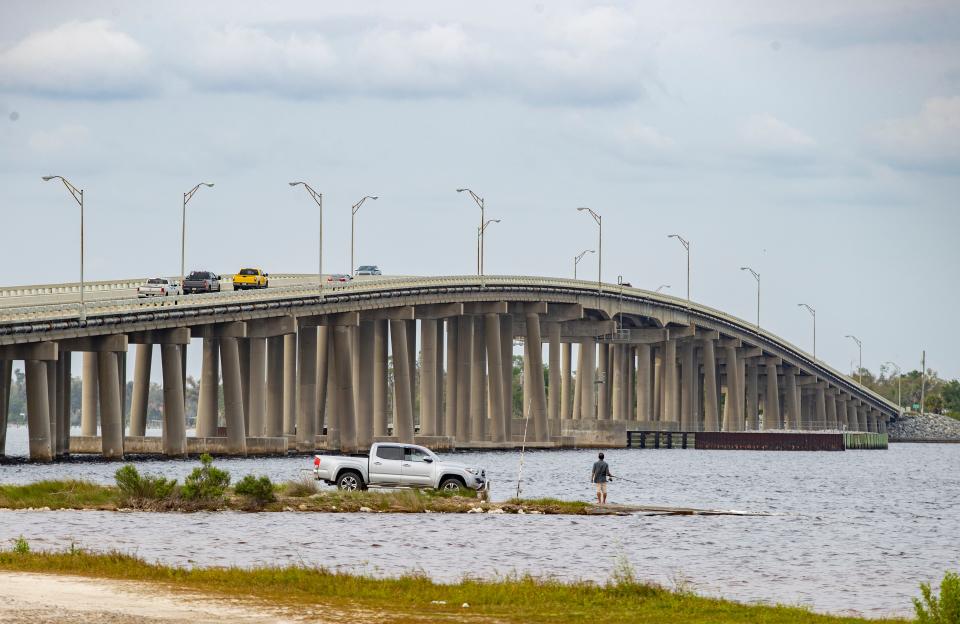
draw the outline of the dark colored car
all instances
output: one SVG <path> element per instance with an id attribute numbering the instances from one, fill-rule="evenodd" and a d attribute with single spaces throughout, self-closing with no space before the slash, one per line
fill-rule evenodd
<path id="1" fill-rule="evenodd" d="M 220 285 L 220 276 L 210 271 L 193 271 L 184 279 L 183 290 L 183 294 L 201 293 L 218 292 L 221 290 Z"/>

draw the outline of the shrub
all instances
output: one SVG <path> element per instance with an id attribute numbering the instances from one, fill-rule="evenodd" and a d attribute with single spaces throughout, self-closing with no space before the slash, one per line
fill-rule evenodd
<path id="1" fill-rule="evenodd" d="M 268 477 L 264 476 L 258 477 L 251 475 L 246 475 L 237 484 L 234 489 L 237 494 L 245 497 L 251 502 L 259 507 L 275 501 L 274 486 Z"/>
<path id="2" fill-rule="evenodd" d="M 29 544 L 25 538 L 21 534 L 14 542 L 14 547 L 13 549 L 14 553 L 23 555 L 24 554 L 28 554 L 30 550 Z"/>
<path id="3" fill-rule="evenodd" d="M 183 498 L 194 501 L 209 501 L 222 498 L 230 482 L 230 476 L 228 472 L 212 466 L 212 457 L 205 453 L 200 458 L 201 466 L 194 469 L 186 479 L 181 491 Z"/>
<path id="4" fill-rule="evenodd" d="M 121 493 L 128 499 L 138 499 L 159 500 L 168 498 L 176 491 L 176 479 L 169 480 L 157 475 L 141 475 L 133 465 L 128 464 L 118 469 L 115 473 L 115 482 Z"/>
<path id="5" fill-rule="evenodd" d="M 930 584 L 926 583 L 921 584 L 922 599 L 912 599 L 919 624 L 960 624 L 960 575 L 954 572 L 947 572 L 941 583 L 939 597 L 933 595 Z"/>
<path id="6" fill-rule="evenodd" d="M 301 477 L 300 479 L 288 481 L 284 486 L 284 493 L 286 496 L 300 498 L 308 497 L 318 492 L 316 481 L 311 477 Z"/>

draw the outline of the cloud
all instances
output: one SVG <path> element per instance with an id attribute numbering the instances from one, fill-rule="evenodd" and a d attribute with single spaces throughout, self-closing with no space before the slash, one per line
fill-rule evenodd
<path id="1" fill-rule="evenodd" d="M 919 113 L 910 117 L 887 120 L 868 133 L 867 144 L 879 158 L 894 167 L 909 170 L 923 170 L 945 173 L 960 173 L 960 96 L 930 98 L 925 102 Z"/>
<path id="2" fill-rule="evenodd" d="M 27 140 L 28 147 L 34 152 L 46 155 L 62 152 L 80 147 L 87 143 L 90 135 L 89 129 L 82 125 L 68 124 L 53 129 L 39 131 L 30 135 Z"/>
<path id="3" fill-rule="evenodd" d="M 808 154 L 816 145 L 815 141 L 801 131 L 791 126 L 770 114 L 753 115 L 740 126 L 740 138 L 743 146 L 749 150 L 758 154 L 768 156 L 785 156 L 796 157 Z"/>
<path id="4" fill-rule="evenodd" d="M 99 19 L 90 21 L 72 21 L 48 30 L 33 33 L 0 54 L 0 90 L 60 97 L 105 98 L 120 98 L 140 95 L 152 89 L 147 50 L 130 36 L 115 29 L 109 21 Z"/>

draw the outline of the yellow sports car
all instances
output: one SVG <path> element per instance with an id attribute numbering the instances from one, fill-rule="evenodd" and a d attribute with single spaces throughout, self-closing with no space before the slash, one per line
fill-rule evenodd
<path id="1" fill-rule="evenodd" d="M 268 287 L 268 274 L 257 268 L 244 268 L 234 275 L 232 281 L 234 290 L 257 289 Z"/>

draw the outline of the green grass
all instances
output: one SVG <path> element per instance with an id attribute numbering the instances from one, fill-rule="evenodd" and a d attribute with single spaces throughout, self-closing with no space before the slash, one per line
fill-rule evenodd
<path id="1" fill-rule="evenodd" d="M 45 480 L 25 485 L 0 485 L 0 508 L 17 509 L 31 508 L 70 509 L 90 508 L 107 509 L 115 508 L 118 498 L 118 492 L 116 488 L 102 486 L 85 481 L 71 480 Z"/>
<path id="2" fill-rule="evenodd" d="M 783 623 L 812 623 L 868 622 L 862 619 L 816 615 L 807 610 L 789 606 L 746 605 L 723 600 L 705 598 L 635 581 L 629 569 L 619 568 L 606 584 L 570 583 L 527 577 L 512 577 L 488 581 L 466 579 L 452 585 L 440 585 L 416 575 L 390 579 L 376 579 L 308 567 L 212 568 L 182 568 L 151 564 L 133 556 L 119 553 L 95 554 L 78 549 L 67 552 L 16 552 L 0 551 L 0 570 L 66 574 L 161 583 L 171 589 L 202 592 L 234 598 L 245 598 L 285 607 L 325 607 L 344 610 L 377 610 L 394 622 L 432 621 L 438 619 L 519 622 L 588 622 Z"/>

